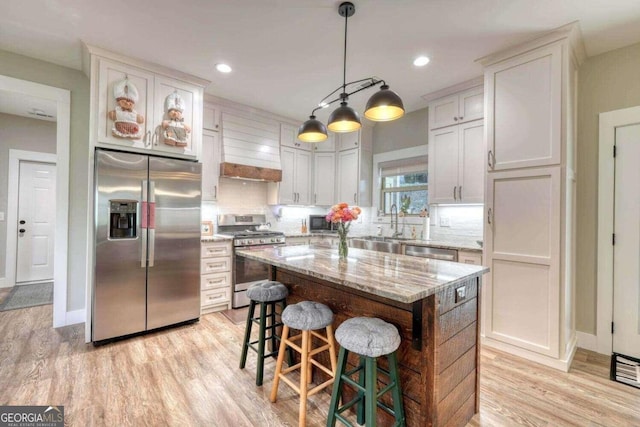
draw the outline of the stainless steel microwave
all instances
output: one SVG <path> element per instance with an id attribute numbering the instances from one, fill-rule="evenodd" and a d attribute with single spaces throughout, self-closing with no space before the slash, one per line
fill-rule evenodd
<path id="1" fill-rule="evenodd" d="M 334 229 L 334 225 L 330 222 L 326 221 L 325 215 L 309 215 L 309 232 L 338 232 Z"/>

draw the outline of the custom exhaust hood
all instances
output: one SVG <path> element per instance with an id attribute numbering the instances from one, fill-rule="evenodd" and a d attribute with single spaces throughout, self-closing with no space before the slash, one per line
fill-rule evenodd
<path id="1" fill-rule="evenodd" d="M 220 177 L 263 181 L 278 182 L 282 180 L 282 174 L 280 156 L 280 124 L 273 120 L 254 115 L 223 111 L 222 116 L 222 161 L 220 165 Z"/>

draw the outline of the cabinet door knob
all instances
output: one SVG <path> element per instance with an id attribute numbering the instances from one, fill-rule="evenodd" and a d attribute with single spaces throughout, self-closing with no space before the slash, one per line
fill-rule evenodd
<path id="1" fill-rule="evenodd" d="M 26 224 L 26 221 L 24 220 L 21 220 L 20 219 L 19 224 L 23 225 Z"/>
<path id="2" fill-rule="evenodd" d="M 463 120 L 463 116 L 460 116 L 459 119 L 462 120 Z"/>
<path id="3" fill-rule="evenodd" d="M 19 229 L 19 233 L 24 233 L 27 231 L 24 229 Z"/>
<path id="4" fill-rule="evenodd" d="M 454 119 L 453 117 L 454 121 L 458 121 L 458 117 L 454 117 Z"/>
<path id="5" fill-rule="evenodd" d="M 453 196 L 454 200 L 457 200 L 456 196 L 456 192 L 457 186 L 454 186 L 453 189 Z"/>

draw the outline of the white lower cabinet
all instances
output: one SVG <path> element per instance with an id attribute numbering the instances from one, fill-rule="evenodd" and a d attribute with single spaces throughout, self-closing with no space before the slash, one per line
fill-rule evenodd
<path id="1" fill-rule="evenodd" d="M 297 236 L 295 237 L 286 237 L 285 241 L 287 246 L 304 245 L 308 245 L 310 242 L 310 237 L 304 236 Z"/>
<path id="2" fill-rule="evenodd" d="M 474 252 L 459 250 L 458 253 L 458 262 L 461 263 L 477 265 L 482 265 L 482 254 Z"/>
<path id="3" fill-rule="evenodd" d="M 232 281 L 232 247 L 230 241 L 222 241 L 220 242 L 203 242 L 201 246 L 201 314 L 224 310 L 231 308 Z"/>
<path id="4" fill-rule="evenodd" d="M 544 168 L 488 173 L 487 194 L 487 226 L 485 230 L 485 261 L 490 270 L 485 276 L 484 303 L 484 329 L 486 338 L 550 357 L 558 357 L 560 353 L 559 343 L 561 302 L 560 257 L 561 197 L 561 167 Z"/>

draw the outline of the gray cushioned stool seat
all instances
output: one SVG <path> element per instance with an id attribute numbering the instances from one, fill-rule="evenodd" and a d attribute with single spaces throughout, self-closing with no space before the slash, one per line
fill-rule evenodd
<path id="1" fill-rule="evenodd" d="M 389 354 L 397 350 L 400 344 L 401 340 L 400 336 L 395 326 L 378 318 L 360 317 L 356 317 L 347 320 L 340 325 L 336 331 L 335 337 L 339 344 L 347 350 L 368 357 L 377 357 Z"/>
<path id="2" fill-rule="evenodd" d="M 283 323 L 291 328 L 299 330 L 314 330 L 324 328 L 331 324 L 333 320 L 333 313 L 329 307 L 321 303 L 310 301 L 303 301 L 296 304 L 288 305 L 283 312 L 281 317 Z"/>
<path id="3" fill-rule="evenodd" d="M 247 289 L 247 296 L 252 300 L 260 302 L 269 302 L 282 300 L 288 296 L 288 289 L 282 283 L 275 281 L 264 281 L 256 284 Z"/>

